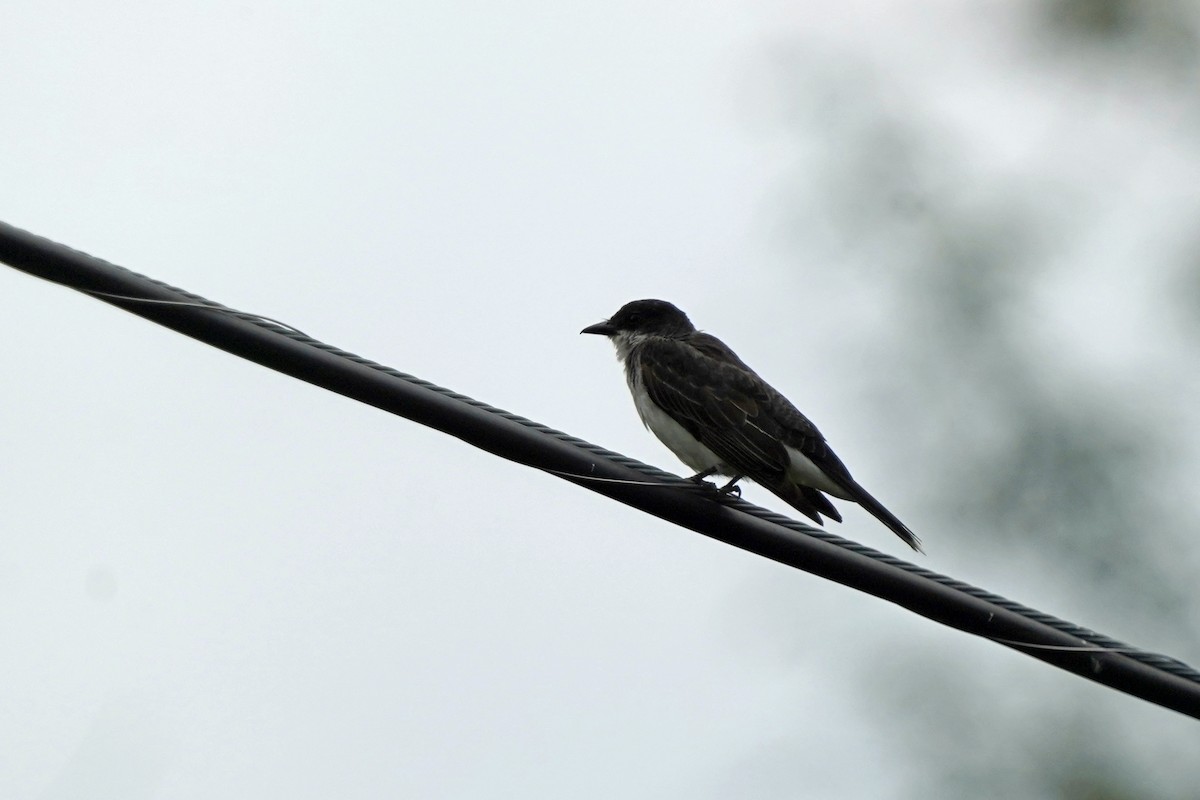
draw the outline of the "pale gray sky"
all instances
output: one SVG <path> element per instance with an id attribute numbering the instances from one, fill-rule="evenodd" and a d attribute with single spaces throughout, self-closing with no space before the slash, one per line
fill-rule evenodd
<path id="1" fill-rule="evenodd" d="M 886 256 L 886 246 L 824 237 L 823 193 L 802 186 L 829 155 L 817 112 L 788 108 L 788 84 L 842 86 L 879 81 L 875 103 L 920 118 L 944 161 L 981 182 L 1036 179 L 1076 204 L 1044 209 L 1059 222 L 1108 215 L 1108 237 L 1065 242 L 1031 329 L 1059 342 L 1046 374 L 1072 367 L 1136 377 L 1170 362 L 1171 350 L 1137 345 L 1166 331 L 1151 300 L 1163 287 L 1133 271 L 1166 208 L 1190 207 L 1200 190 L 1195 153 L 1181 150 L 1194 109 L 1176 109 L 1152 84 L 1097 87 L 1088 73 L 1053 72 L 1020 44 L 1023 4 L 757 3 L 56 3 L 13 1 L 0 28 L 0 219 L 232 306 L 278 318 L 346 349 L 672 470 L 683 469 L 638 423 L 609 346 L 576 333 L 635 297 L 666 297 L 725 339 L 818 422 L 859 477 L 929 543 L 928 565 L 1033 603 L 1070 601 L 1035 576 L 1006 574 L 954 544 L 954 530 L 921 522 L 934 465 L 906 463 L 905 443 L 877 432 L 908 425 L 902 405 L 886 419 L 865 418 L 855 354 L 905 321 L 889 282 L 865 282 L 857 266 Z M 1 350 L 10 385 L 0 401 L 3 503 L 0 579 L 0 798 L 417 797 L 891 797 L 922 769 L 893 748 L 852 681 L 865 641 L 886 642 L 902 664 L 930 651 L 953 651 L 1033 685 L 1094 694 L 1148 724 L 1177 725 L 1175 717 L 843 589 L 694 535 L 418 426 L 270 372 L 58 287 L 0 270 L 7 306 Z M 837 532 L 895 553 L 905 548 L 866 514 L 851 509 Z M 1081 262 L 1096 270 L 1083 301 L 1057 303 Z M 939 696 L 941 674 L 917 685 L 913 714 Z M 1161 103 L 1165 124 L 1146 126 L 1133 103 Z M 748 486 L 746 498 L 778 509 L 771 495 Z"/>

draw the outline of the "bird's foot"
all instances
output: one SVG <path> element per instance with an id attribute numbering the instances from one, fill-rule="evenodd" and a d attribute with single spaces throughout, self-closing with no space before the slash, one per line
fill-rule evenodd
<path id="1" fill-rule="evenodd" d="M 703 493 L 712 496 L 717 497 L 721 496 L 721 489 L 714 483 L 705 479 L 717 473 L 717 469 L 714 467 L 702 471 L 686 479 L 697 485 Z"/>
<path id="2" fill-rule="evenodd" d="M 734 477 L 728 482 L 717 490 L 719 495 L 732 495 L 740 498 L 741 494 L 741 488 L 737 485 L 743 476 L 739 475 Z"/>
<path id="3" fill-rule="evenodd" d="M 729 496 L 741 497 L 741 487 L 737 485 L 743 476 L 739 475 L 735 476 L 722 486 L 718 486 L 705 479 L 717 473 L 717 468 L 713 467 L 691 476 L 688 480 L 697 484 L 719 497 Z"/>

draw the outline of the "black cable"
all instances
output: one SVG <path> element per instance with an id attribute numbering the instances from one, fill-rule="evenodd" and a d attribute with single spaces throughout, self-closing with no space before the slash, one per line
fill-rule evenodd
<path id="1" fill-rule="evenodd" d="M 705 535 L 889 601 L 948 626 L 989 639 L 1089 679 L 1200 719 L 1200 673 L 1181 661 L 1139 649 L 972 586 L 731 497 L 718 497 L 713 491 L 640 462 L 314 340 L 288 325 L 224 306 L 0 223 L 0 260 L 22 271 L 69 287 L 254 362 L 447 433 L 508 460 L 534 467 Z"/>

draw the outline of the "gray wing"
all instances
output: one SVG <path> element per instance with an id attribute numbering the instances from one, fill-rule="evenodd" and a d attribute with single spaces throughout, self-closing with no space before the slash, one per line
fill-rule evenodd
<path id="1" fill-rule="evenodd" d="M 686 341 L 662 339 L 644 342 L 639 356 L 646 389 L 652 400 L 731 466 L 741 467 L 747 476 L 782 476 L 790 464 L 784 444 L 802 452 L 836 482 L 852 480 L 846 468 L 830 448 L 816 426 L 776 390 L 760 378 L 721 341 L 707 334 L 696 334 Z"/>
<path id="2" fill-rule="evenodd" d="M 645 388 L 651 399 L 731 468 L 765 487 L 820 524 L 822 514 L 841 522 L 841 516 L 826 496 L 813 487 L 796 485 L 786 476 L 790 461 L 785 445 L 801 452 L 846 493 L 917 551 L 921 550 L 919 538 L 854 479 L 814 424 L 780 393 L 756 375 L 733 351 L 713 336 L 702 333 L 691 336 L 687 341 L 664 339 L 644 342 L 640 362 Z"/>
<path id="3" fill-rule="evenodd" d="M 804 453 L 822 468 L 850 478 L 848 472 L 826 444 L 818 429 L 785 398 L 758 377 L 724 344 L 708 334 L 695 334 L 685 341 L 668 339 L 652 340 L 641 345 L 637 354 L 644 387 L 651 399 L 733 470 L 772 491 L 806 516 L 822 525 L 822 514 L 840 522 L 842 517 L 826 496 L 814 488 L 796 485 L 786 476 L 791 463 L 785 444 Z"/>
<path id="4" fill-rule="evenodd" d="M 764 419 L 764 398 L 737 357 L 715 358 L 681 340 L 655 339 L 643 343 L 632 356 L 637 358 L 643 385 L 651 400 L 735 471 L 765 485 L 777 482 L 785 475 L 789 462 L 777 426 Z"/>

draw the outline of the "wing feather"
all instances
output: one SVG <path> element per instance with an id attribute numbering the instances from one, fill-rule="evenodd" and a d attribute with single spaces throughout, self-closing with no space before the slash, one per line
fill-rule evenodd
<path id="1" fill-rule="evenodd" d="M 650 399 L 724 462 L 731 469 L 769 489 L 821 525 L 821 514 L 841 522 L 841 516 L 827 497 L 814 487 L 796 484 L 788 475 L 791 460 L 786 448 L 794 448 L 813 462 L 831 481 L 914 548 L 920 550 L 920 541 L 906 526 L 855 481 L 814 424 L 776 390 L 760 378 L 723 343 L 708 334 L 696 333 L 684 339 L 657 337 L 642 342 L 628 356 L 637 360 L 643 386 Z"/>
<path id="2" fill-rule="evenodd" d="M 763 390 L 765 386 L 724 346 L 701 348 L 680 340 L 656 339 L 645 342 L 632 356 L 638 358 L 644 387 L 650 399 L 737 472 L 766 485 L 778 482 L 785 474 L 790 462 L 778 426 L 769 416 L 770 398 Z"/>

